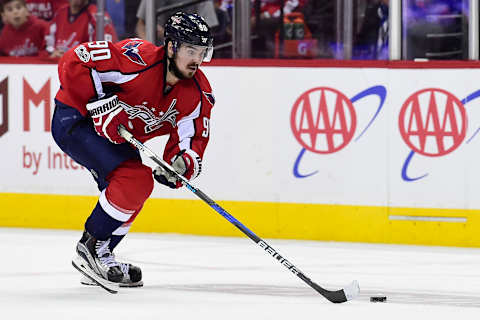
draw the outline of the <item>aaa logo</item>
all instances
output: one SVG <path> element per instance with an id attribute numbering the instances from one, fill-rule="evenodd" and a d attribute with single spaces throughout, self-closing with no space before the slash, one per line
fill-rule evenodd
<path id="1" fill-rule="evenodd" d="M 319 154 L 328 154 L 335 153 L 346 147 L 353 140 L 358 141 L 374 122 L 377 118 L 384 104 L 387 92 L 384 86 L 373 86 L 360 92 L 350 99 L 340 91 L 327 87 L 317 87 L 309 90 L 301 94 L 294 104 L 290 116 L 290 123 L 292 132 L 295 138 L 302 147 L 297 157 L 293 167 L 293 175 L 297 178 L 307 178 L 317 173 L 319 171 L 304 172 L 300 172 L 300 164 L 303 157 L 307 151 Z M 369 122 L 363 127 L 355 139 L 354 138 L 357 127 L 357 115 L 354 107 L 354 103 L 369 96 L 377 96 L 379 99 L 378 105 L 374 104 L 376 110 L 371 117 Z"/>
<path id="2" fill-rule="evenodd" d="M 445 90 L 433 88 L 428 88 L 416 92 L 407 99 L 403 105 L 400 111 L 398 122 L 400 133 L 403 139 L 410 149 L 422 155 L 432 157 L 443 156 L 452 152 L 459 147 L 465 138 L 467 127 L 467 118 L 465 109 L 462 102 L 452 94 Z"/>
<path id="3" fill-rule="evenodd" d="M 309 151 L 316 153 L 323 154 L 333 153 L 338 151 L 347 146 L 353 137 L 356 127 L 356 114 L 352 103 L 344 94 L 337 90 L 326 87 L 318 87 L 309 90 L 301 95 L 296 101 L 291 112 L 290 123 L 293 134 L 300 145 Z"/>
<path id="4" fill-rule="evenodd" d="M 430 157 L 438 157 L 446 155 L 457 149 L 464 141 L 467 145 L 480 131 L 480 127 L 466 140 L 466 135 L 468 123 L 465 106 L 480 97 L 480 90 L 475 91 L 463 99 L 461 101 L 448 91 L 436 88 L 428 88 L 416 92 L 407 99 L 400 110 L 399 119 L 399 128 L 401 136 L 411 150 L 403 164 L 401 175 L 404 181 L 411 182 L 419 180 L 428 176 L 428 172 L 419 176 L 413 177 L 408 174 L 408 169 L 416 153 Z"/>

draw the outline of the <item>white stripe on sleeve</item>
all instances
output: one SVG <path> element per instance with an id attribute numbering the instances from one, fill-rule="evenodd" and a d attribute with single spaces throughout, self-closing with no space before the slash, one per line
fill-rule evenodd
<path id="1" fill-rule="evenodd" d="M 110 82 L 118 84 L 122 84 L 132 80 L 136 78 L 139 74 L 129 74 L 127 75 L 117 71 L 110 71 L 106 72 L 98 72 L 101 82 Z"/>
<path id="2" fill-rule="evenodd" d="M 91 76 L 94 82 L 95 89 L 98 97 L 102 99 L 105 95 L 104 90 L 103 92 L 102 82 L 109 82 L 118 84 L 122 84 L 132 80 L 136 78 L 139 74 L 132 74 L 126 75 L 121 73 L 117 71 L 99 72 L 95 69 L 91 69 Z"/>
<path id="3" fill-rule="evenodd" d="M 95 89 L 97 95 L 100 99 L 104 97 L 105 95 L 105 93 L 103 91 L 103 89 L 101 81 L 98 73 L 95 69 L 91 69 L 91 76 L 94 83 Z"/>
<path id="4" fill-rule="evenodd" d="M 183 118 L 178 122 L 177 127 L 178 127 L 177 131 L 179 138 L 179 146 L 181 150 L 190 149 L 190 143 L 191 139 L 195 134 L 194 120 L 199 117 L 200 113 L 201 105 L 201 101 L 199 103 L 193 112 L 189 115 Z"/>

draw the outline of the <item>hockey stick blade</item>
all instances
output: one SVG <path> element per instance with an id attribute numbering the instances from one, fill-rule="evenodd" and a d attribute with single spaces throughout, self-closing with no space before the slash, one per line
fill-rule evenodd
<path id="1" fill-rule="evenodd" d="M 355 299 L 360 293 L 360 289 L 358 281 L 354 280 L 348 285 L 343 288 L 343 289 L 335 291 L 330 291 L 322 288 L 315 283 L 314 282 L 312 287 L 318 292 L 324 296 L 325 298 L 334 303 L 342 303 L 351 300 Z"/>
<path id="2" fill-rule="evenodd" d="M 253 241 L 261 248 L 281 264 L 328 300 L 334 303 L 342 303 L 353 299 L 358 296 L 360 290 L 357 280 L 353 282 L 341 290 L 331 291 L 323 288 L 311 280 L 295 266 L 280 254 L 272 247 L 225 210 L 213 200 L 199 189 L 190 184 L 188 180 L 176 172 L 172 166 L 159 157 L 152 151 L 138 140 L 134 138 L 132 134 L 121 125 L 118 128 L 119 133 L 124 139 L 150 158 L 154 162 L 162 167 L 170 173 L 174 175 L 192 192 L 198 197 L 205 202 L 218 213 L 235 226 Z"/>

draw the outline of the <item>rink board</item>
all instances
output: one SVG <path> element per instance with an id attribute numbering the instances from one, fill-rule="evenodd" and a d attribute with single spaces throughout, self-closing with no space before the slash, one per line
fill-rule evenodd
<path id="1" fill-rule="evenodd" d="M 236 66 L 218 64 L 203 68 L 212 84 L 217 101 L 211 117 L 211 139 L 204 157 L 204 170 L 194 184 L 225 207 L 228 211 L 262 237 L 464 246 L 480 246 L 480 236 L 477 218 L 480 211 L 480 167 L 477 163 L 480 156 L 480 92 L 477 82 L 478 63 L 419 64 L 378 62 L 319 63 L 262 61 L 263 66 L 240 61 Z M 0 146 L 4 155 L 0 172 L 0 202 L 4 210 L 0 217 L 0 226 L 80 229 L 99 193 L 89 172 L 64 155 L 51 138 L 50 119 L 53 113 L 53 99 L 58 88 L 56 65 L 3 64 L 0 73 Z M 171 190 L 157 186 L 134 225 L 132 231 L 171 232 L 231 236 L 240 235 L 239 231 L 187 190 Z M 146 144 L 160 154 L 166 139 L 155 139 Z"/>
<path id="2" fill-rule="evenodd" d="M 378 243 L 434 245 L 469 247 L 480 247 L 480 239 L 478 235 L 480 228 L 480 210 L 434 209 L 410 208 L 392 208 L 368 206 L 359 206 L 254 202 L 220 201 L 219 204 L 248 228 L 261 237 L 268 238 L 363 242 Z M 8 227 L 25 227 L 81 230 L 89 212 L 96 205 L 97 198 L 90 196 L 74 196 L 15 194 L 0 194 L 0 198 L 5 212 L 11 213 L 0 215 L 0 225 Z M 201 200 L 164 199 L 149 199 L 132 227 L 131 231 L 226 236 L 244 236 L 241 232 Z M 425 221 L 425 217 L 442 217 L 445 221 Z M 397 216 L 406 216 L 422 220 L 397 220 Z M 456 222 L 458 218 L 466 221 Z"/>

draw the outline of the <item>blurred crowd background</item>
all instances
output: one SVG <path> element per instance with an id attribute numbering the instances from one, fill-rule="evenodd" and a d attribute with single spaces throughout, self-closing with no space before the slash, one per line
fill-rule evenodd
<path id="1" fill-rule="evenodd" d="M 291 59 L 341 59 L 345 40 L 341 31 L 349 19 L 352 27 L 352 42 L 351 58 L 359 60 L 389 60 L 389 0 L 351 0 L 347 2 L 340 0 L 242 0 L 249 3 L 250 50 L 249 57 L 260 59 L 276 58 Z M 97 0 L 0 0 L 2 19 L 0 39 L 0 56 L 33 56 L 58 58 L 67 50 L 80 43 L 95 40 L 97 26 Z M 401 17 L 402 29 L 402 59 L 468 59 L 469 0 L 403 0 Z M 233 58 L 232 42 L 235 5 L 236 0 L 209 0 L 199 1 L 155 0 L 157 25 L 155 43 L 162 45 L 163 25 L 168 16 L 179 10 L 198 13 L 205 18 L 215 34 L 215 58 Z M 105 0 L 104 40 L 114 41 L 134 37 L 146 39 L 146 0 Z M 345 2 L 349 4 L 350 16 L 344 16 Z M 180 8 L 171 8 L 176 5 L 194 3 Z"/>

